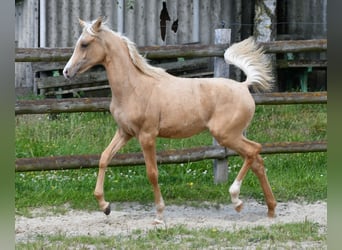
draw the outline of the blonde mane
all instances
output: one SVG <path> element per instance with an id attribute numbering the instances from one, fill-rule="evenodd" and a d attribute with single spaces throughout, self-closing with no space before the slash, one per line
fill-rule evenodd
<path id="1" fill-rule="evenodd" d="M 151 66 L 146 60 L 143 56 L 141 56 L 137 49 L 137 47 L 135 43 L 125 36 L 116 32 L 115 32 L 109 28 L 104 21 L 101 25 L 100 30 L 103 30 L 108 31 L 117 36 L 122 40 L 127 47 L 129 54 L 131 60 L 133 64 L 138 70 L 147 75 L 156 78 L 168 75 L 165 71 L 164 69 L 157 67 Z M 92 36 L 99 37 L 99 32 L 97 32 L 92 28 L 93 24 L 96 20 L 90 23 L 85 23 L 84 30 L 90 34 Z"/>
<path id="2" fill-rule="evenodd" d="M 141 56 L 137 49 L 136 44 L 123 35 L 119 35 L 120 37 L 126 45 L 127 46 L 132 63 L 143 73 L 152 77 L 156 78 L 161 76 L 165 76 L 167 74 L 164 69 L 158 67 L 154 67 L 149 64 L 144 57 Z"/>

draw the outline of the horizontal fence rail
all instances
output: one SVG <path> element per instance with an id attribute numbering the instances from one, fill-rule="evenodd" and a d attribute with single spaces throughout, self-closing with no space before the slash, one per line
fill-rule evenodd
<path id="1" fill-rule="evenodd" d="M 177 45 L 155 46 L 146 46 L 138 48 L 140 53 L 149 59 L 158 59 L 177 58 L 182 57 L 186 58 L 191 57 L 221 57 L 228 46 L 227 44 L 209 45 L 197 45 Z M 73 48 L 16 48 L 15 62 L 51 62 L 68 61 L 72 54 Z M 327 39 L 315 39 L 313 40 L 298 40 L 276 41 L 261 43 L 267 53 L 309 52 L 312 51 L 323 51 L 327 50 Z"/>
<path id="2" fill-rule="evenodd" d="M 60 113 L 67 112 L 94 112 L 109 111 L 110 98 L 69 98 L 67 99 L 53 99 L 31 100 L 20 100 L 16 101 L 15 110 L 15 115 L 28 114 Z M 327 92 L 308 92 L 304 93 L 300 92 L 282 92 L 280 93 L 273 93 L 253 94 L 256 104 L 261 105 L 269 105 L 292 104 L 321 104 L 327 103 Z"/>
<path id="3" fill-rule="evenodd" d="M 100 155 L 80 155 L 76 156 L 57 156 L 33 158 L 20 158 L 15 161 L 15 171 L 18 172 L 37 171 L 48 170 L 64 170 L 71 169 L 94 168 L 98 166 Z M 206 147 L 201 147 L 184 149 L 161 151 L 157 153 L 157 162 L 160 164 L 169 164 L 184 163 L 200 161 L 207 159 L 223 159 L 229 156 L 237 156 L 236 152 L 224 148 L 220 146 L 208 146 Z M 315 141 L 313 142 L 295 142 L 267 143 L 263 144 L 262 154 L 296 153 L 315 152 L 323 152 L 327 151 L 327 141 Z M 109 164 L 110 167 L 145 165 L 144 158 L 142 153 L 128 153 L 124 154 L 116 154 Z"/>

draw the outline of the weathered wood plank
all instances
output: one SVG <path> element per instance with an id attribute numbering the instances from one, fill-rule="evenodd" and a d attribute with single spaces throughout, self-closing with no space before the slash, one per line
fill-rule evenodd
<path id="1" fill-rule="evenodd" d="M 175 75 L 183 75 L 185 72 L 187 77 L 188 73 L 187 75 L 188 72 L 198 71 L 202 69 L 208 70 L 209 60 L 208 58 L 199 58 L 195 59 L 189 59 L 181 61 L 167 62 L 153 65 L 164 69 L 169 73 Z"/>
<path id="2" fill-rule="evenodd" d="M 17 100 L 15 107 L 15 114 L 33 114 L 56 113 L 60 113 L 83 112 L 94 112 L 109 111 L 110 98 L 70 98 L 66 99 L 53 99 L 31 100 Z"/>
<path id="3" fill-rule="evenodd" d="M 15 62 L 59 62 L 64 61 L 62 62 L 67 62 L 71 56 L 73 51 L 73 48 L 69 47 L 71 48 L 16 48 L 16 53 Z"/>
<path id="4" fill-rule="evenodd" d="M 60 113 L 83 112 L 100 112 L 109 110 L 110 98 L 70 98 L 66 99 L 53 99 L 31 100 L 16 100 L 15 113 L 16 115 L 27 114 Z M 327 92 L 308 92 L 304 93 L 300 92 L 287 92 L 273 93 L 253 94 L 256 104 L 261 105 L 270 105 L 293 104 L 312 104 L 327 103 Z"/>
<path id="5" fill-rule="evenodd" d="M 104 67 L 103 70 L 91 71 L 86 72 L 73 78 L 72 80 L 66 79 L 62 75 L 54 77 L 51 76 L 47 77 L 36 77 L 37 88 L 43 88 L 62 87 L 66 85 L 73 85 L 85 83 L 100 82 L 107 81 L 106 73 Z M 204 58 L 199 59 L 191 59 L 182 61 L 170 62 L 155 64 L 154 66 L 160 67 L 164 69 L 168 72 L 176 75 L 180 73 L 180 72 L 197 70 L 203 68 L 208 68 L 208 59 Z M 41 62 L 39 63 L 33 63 L 33 67 L 35 72 L 39 71 L 63 69 L 66 63 L 55 62 L 57 63 L 45 63 Z"/>
<path id="6" fill-rule="evenodd" d="M 277 60 L 277 67 L 280 68 L 300 68 L 309 67 L 313 67 L 318 68 L 316 67 L 326 68 L 328 65 L 328 61 L 326 60 L 286 60 Z"/>
<path id="7" fill-rule="evenodd" d="M 164 59 L 168 58 L 189 57 L 203 57 L 222 56 L 224 51 L 227 47 L 227 45 L 168 45 L 164 46 L 149 46 L 139 47 L 138 49 L 141 54 L 148 59 Z M 35 62 L 44 61 L 48 62 L 57 61 L 68 61 L 72 54 L 74 48 L 16 48 L 16 53 L 15 62 Z"/>
<path id="8" fill-rule="evenodd" d="M 323 104 L 327 103 L 327 93 L 326 91 L 323 91 L 319 92 L 280 92 L 264 93 L 252 94 L 256 104 L 261 105 L 271 105 L 294 104 Z"/>
<path id="9" fill-rule="evenodd" d="M 94 86 L 88 87 L 77 87 L 70 89 L 65 90 L 47 91 L 43 94 L 47 96 L 52 96 L 68 94 L 76 94 L 81 92 L 92 91 L 103 90 L 107 89 L 109 90 L 110 88 L 107 83 L 103 85 Z"/>
<path id="10" fill-rule="evenodd" d="M 98 167 L 98 162 L 100 158 L 100 155 L 80 155 L 76 156 L 57 156 L 33 158 L 20 158 L 15 161 L 15 171 L 20 172 L 31 171 L 54 170 L 76 169 L 87 168 L 94 168 Z M 223 148 L 219 146 L 210 146 L 206 147 L 202 147 L 186 149 L 171 150 L 159 152 L 157 154 L 157 162 L 160 164 L 169 164 L 193 162 L 209 159 L 223 159 L 229 156 L 236 156 L 237 154 L 233 151 L 229 150 L 227 151 Z M 271 143 L 267 143 L 263 144 L 262 154 L 295 153 L 318 152 L 323 152 L 327 151 L 327 141 L 313 141 L 311 142 L 293 142 Z M 128 153 L 126 154 L 117 154 L 112 160 L 109 165 L 112 167 L 123 166 L 127 166 L 144 165 L 143 153 Z"/>
<path id="11" fill-rule="evenodd" d="M 261 44 L 264 48 L 265 52 L 270 53 L 287 53 L 291 52 L 294 53 L 298 52 L 325 51 L 327 50 L 327 40 L 325 39 L 314 39 L 312 40 L 296 40 L 280 41 L 276 41 L 261 43 Z"/>
<path id="12" fill-rule="evenodd" d="M 82 74 L 77 76 L 73 79 L 71 80 L 67 79 L 63 76 L 50 77 L 46 77 L 36 78 L 37 87 L 40 89 L 47 88 L 63 87 L 66 86 L 83 84 L 87 83 L 108 82 L 106 73 L 105 71 L 102 71 L 98 72 L 90 72 L 86 74 Z"/>
<path id="13" fill-rule="evenodd" d="M 211 45 L 200 45 L 178 45 L 156 46 L 146 46 L 138 48 L 142 55 L 149 59 L 158 59 L 177 58 L 182 57 L 186 58 L 201 57 L 218 57 L 223 56 L 225 50 L 227 49 L 228 45 L 223 44 Z M 15 62 L 55 62 L 68 61 L 72 54 L 74 48 L 16 48 Z M 298 40 L 276 41 L 261 43 L 267 53 L 277 53 L 298 52 L 319 51 L 323 51 L 327 50 L 327 39 L 316 39 L 314 40 Z"/>
<path id="14" fill-rule="evenodd" d="M 50 71 L 54 70 L 63 69 L 66 63 L 66 62 L 62 61 L 64 62 L 48 62 L 50 63 L 44 62 L 32 62 L 32 71 L 35 72 Z"/>

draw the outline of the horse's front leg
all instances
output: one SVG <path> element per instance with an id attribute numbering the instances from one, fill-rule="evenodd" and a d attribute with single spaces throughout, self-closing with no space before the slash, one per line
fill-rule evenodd
<path id="1" fill-rule="evenodd" d="M 139 136 L 139 141 L 141 145 L 143 151 L 146 167 L 147 175 L 150 182 L 153 188 L 156 208 L 156 217 L 154 221 L 154 224 L 164 224 L 163 215 L 163 213 L 165 206 L 161 193 L 160 188 L 158 182 L 158 171 L 156 159 L 156 147 L 155 142 L 156 138 L 148 134 L 144 134 Z"/>
<path id="2" fill-rule="evenodd" d="M 114 136 L 112 140 L 105 150 L 103 152 L 100 159 L 99 164 L 99 170 L 95 189 L 94 194 L 98 202 L 100 209 L 107 215 L 109 215 L 111 210 L 110 209 L 110 203 L 105 201 L 104 196 L 104 192 L 103 188 L 104 184 L 105 172 L 109 163 L 118 150 L 124 146 L 131 137 L 119 129 Z"/>

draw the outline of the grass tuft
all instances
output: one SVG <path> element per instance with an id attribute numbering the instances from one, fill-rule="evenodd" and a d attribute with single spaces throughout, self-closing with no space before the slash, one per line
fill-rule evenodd
<path id="1" fill-rule="evenodd" d="M 52 236 L 38 237 L 34 242 L 20 243 L 16 244 L 16 249 L 109 249 L 192 249 L 238 249 L 242 248 L 261 249 L 274 249 L 278 248 L 285 249 L 302 249 L 306 248 L 313 249 L 321 249 L 322 246 L 326 246 L 326 236 L 319 233 L 319 225 L 308 221 L 298 223 L 293 223 L 274 225 L 267 227 L 260 226 L 231 231 L 218 230 L 217 228 L 193 229 L 189 229 L 181 225 L 165 229 L 157 228 L 149 231 L 137 230 L 128 235 L 109 236 L 101 236 L 93 237 L 87 236 L 67 237 L 62 234 Z"/>

